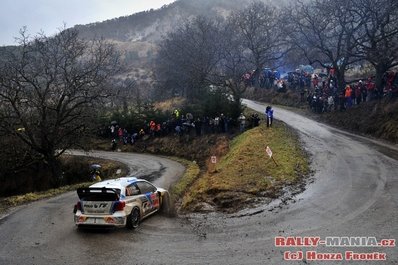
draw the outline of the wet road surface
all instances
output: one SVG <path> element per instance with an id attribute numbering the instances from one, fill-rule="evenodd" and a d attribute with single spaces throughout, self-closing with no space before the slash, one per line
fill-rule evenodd
<path id="1" fill-rule="evenodd" d="M 398 174 L 397 147 L 343 132 L 282 109 L 274 108 L 274 117 L 287 123 L 298 131 L 306 150 L 310 153 L 314 172 L 311 182 L 302 193 L 274 201 L 268 205 L 260 205 L 254 209 L 247 209 L 233 215 L 215 214 L 195 214 L 173 218 L 157 215 L 145 220 L 137 230 L 129 231 L 125 229 L 81 231 L 74 227 L 72 209 L 77 197 L 73 192 L 22 207 L 0 222 L 0 264 L 221 264 L 398 264 L 398 247 L 351 247 L 335 248 L 320 246 L 316 248 L 274 247 L 274 236 L 318 236 L 322 239 L 328 236 L 352 236 L 375 237 L 379 239 L 398 239 Z M 175 162 L 143 155 L 101 152 L 94 155 L 116 159 L 129 164 L 131 171 L 148 176 L 151 172 L 159 177 L 154 183 L 167 188 L 184 170 Z M 283 261 L 284 252 L 297 250 L 342 253 L 348 250 L 359 252 L 381 252 L 386 254 L 387 261 Z M 249 101 L 243 101 L 251 108 L 263 112 L 266 106 Z"/>

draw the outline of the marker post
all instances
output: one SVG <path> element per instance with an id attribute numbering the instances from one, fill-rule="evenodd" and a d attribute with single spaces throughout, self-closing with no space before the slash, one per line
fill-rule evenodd
<path id="1" fill-rule="evenodd" d="M 217 171 L 216 169 L 217 157 L 213 155 L 210 160 L 212 165 L 213 165 L 213 169 L 212 173 L 218 172 Z"/>
<path id="2" fill-rule="evenodd" d="M 273 156 L 273 153 L 269 146 L 266 146 L 266 152 L 271 159 L 272 157 L 272 159 L 276 166 L 278 166 L 278 165 Z"/>

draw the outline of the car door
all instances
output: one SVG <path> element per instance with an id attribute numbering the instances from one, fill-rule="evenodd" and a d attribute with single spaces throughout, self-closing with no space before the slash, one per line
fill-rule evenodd
<path id="1" fill-rule="evenodd" d="M 142 208 L 144 216 L 145 216 L 159 209 L 160 205 L 159 204 L 159 195 L 157 191 L 157 188 L 148 182 L 144 181 L 138 181 L 136 184 L 140 191 L 144 196 L 141 196 L 142 204 Z"/>

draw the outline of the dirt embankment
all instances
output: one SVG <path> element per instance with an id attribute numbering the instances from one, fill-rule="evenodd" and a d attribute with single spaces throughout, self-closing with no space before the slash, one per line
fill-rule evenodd
<path id="1" fill-rule="evenodd" d="M 398 98 L 390 99 L 384 98 L 380 100 L 373 100 L 359 105 L 355 105 L 351 108 L 344 111 L 336 111 L 318 114 L 313 112 L 309 109 L 308 104 L 305 99 L 303 100 L 298 92 L 289 91 L 285 93 L 279 93 L 273 90 L 256 90 L 253 89 L 248 92 L 247 96 L 252 99 L 272 104 L 293 107 L 293 111 L 297 111 L 318 121 L 323 122 L 348 131 L 364 135 L 389 141 L 394 143 L 398 143 Z"/>
<path id="2" fill-rule="evenodd" d="M 343 112 L 338 112 L 324 113 L 315 117 L 319 120 L 349 131 L 389 141 L 394 143 L 398 143 L 398 99 L 393 102 L 389 102 L 386 100 L 382 100 L 378 101 L 373 101 L 353 107 Z"/>
<path id="3" fill-rule="evenodd" d="M 146 153 L 176 157 L 184 158 L 190 161 L 195 161 L 202 168 L 206 166 L 212 155 L 217 155 L 225 151 L 225 149 L 219 150 L 220 146 L 228 146 L 228 143 L 234 138 L 235 134 L 208 134 L 200 136 L 190 135 L 177 136 L 172 134 L 171 135 L 158 137 L 145 137 L 137 141 L 132 145 L 128 144 L 124 145 L 119 144 L 116 148 L 123 152 L 131 152 Z M 108 141 L 101 140 L 95 143 L 96 149 L 111 151 L 110 140 Z"/>

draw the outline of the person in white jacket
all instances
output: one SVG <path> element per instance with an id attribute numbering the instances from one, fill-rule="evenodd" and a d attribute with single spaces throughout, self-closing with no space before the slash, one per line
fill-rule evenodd
<path id="1" fill-rule="evenodd" d="M 240 132 L 243 132 L 245 129 L 246 122 L 246 118 L 243 114 L 242 112 L 238 118 L 240 126 Z"/>

